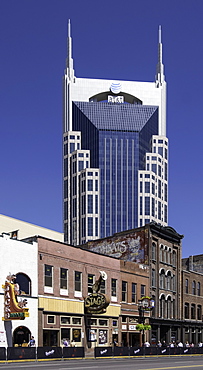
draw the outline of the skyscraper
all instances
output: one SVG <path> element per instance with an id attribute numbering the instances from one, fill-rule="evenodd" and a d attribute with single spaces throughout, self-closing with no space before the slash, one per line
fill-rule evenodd
<path id="1" fill-rule="evenodd" d="M 64 234 L 65 242 L 75 245 L 83 244 L 89 240 L 105 237 L 121 231 L 141 226 L 153 220 L 165 226 L 168 221 L 168 141 L 166 137 L 166 86 L 162 56 L 161 28 L 159 28 L 158 57 L 157 70 L 154 82 L 146 82 L 77 78 L 73 68 L 71 31 L 70 20 L 68 24 L 67 53 L 66 67 L 64 77 L 64 106 L 63 129 L 64 161 L 63 171 L 64 187 Z"/>

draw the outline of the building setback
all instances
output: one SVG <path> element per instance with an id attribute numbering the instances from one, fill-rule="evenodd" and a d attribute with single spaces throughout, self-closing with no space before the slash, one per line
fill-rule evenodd
<path id="1" fill-rule="evenodd" d="M 81 245 L 88 241 L 113 235 L 114 233 L 135 228 L 154 221 L 166 226 L 168 222 L 168 141 L 166 137 L 166 86 L 162 56 L 161 28 L 159 29 L 158 60 L 155 82 L 140 82 L 132 81 L 77 78 L 73 69 L 72 44 L 69 21 L 68 32 L 68 49 L 64 79 L 64 107 L 63 124 L 64 160 L 63 170 L 64 190 L 64 241 L 73 245 Z"/>

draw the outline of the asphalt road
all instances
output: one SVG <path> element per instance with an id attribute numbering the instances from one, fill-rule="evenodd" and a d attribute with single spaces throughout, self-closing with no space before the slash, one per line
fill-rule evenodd
<path id="1" fill-rule="evenodd" d="M 39 369 L 48 370 L 88 370 L 96 370 L 100 369 L 111 370 L 119 370 L 123 369 L 130 370 L 164 370 L 183 369 L 194 370 L 203 369 L 203 357 L 163 357 L 161 358 L 144 358 L 140 359 L 136 358 L 124 359 L 108 359 L 86 360 L 78 360 L 39 362 L 22 362 L 14 363 L 0 364 L 0 370 L 14 370 L 18 369 L 25 370 L 41 370 Z"/>

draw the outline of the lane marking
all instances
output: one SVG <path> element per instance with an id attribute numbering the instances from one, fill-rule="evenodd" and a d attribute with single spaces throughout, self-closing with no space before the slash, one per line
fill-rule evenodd
<path id="1" fill-rule="evenodd" d="M 156 368 L 144 369 L 143 368 L 141 369 L 138 370 L 158 370 L 173 369 L 186 368 L 190 368 L 203 367 L 203 363 L 202 365 L 198 365 L 194 364 L 196 365 L 192 364 L 194 365 L 177 366 L 173 367 L 175 366 L 171 367 L 160 367 Z"/>

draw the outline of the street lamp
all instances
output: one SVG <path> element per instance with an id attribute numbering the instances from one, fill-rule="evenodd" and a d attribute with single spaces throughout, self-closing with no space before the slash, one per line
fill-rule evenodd
<path id="1" fill-rule="evenodd" d="M 139 318 L 139 323 L 143 325 L 142 330 L 142 337 L 139 339 L 141 339 L 140 343 L 142 347 L 143 346 L 145 341 L 144 338 L 144 329 L 145 317 L 144 315 L 146 304 L 144 300 L 138 300 L 138 304 Z M 140 332 L 141 334 L 141 331 Z"/>

